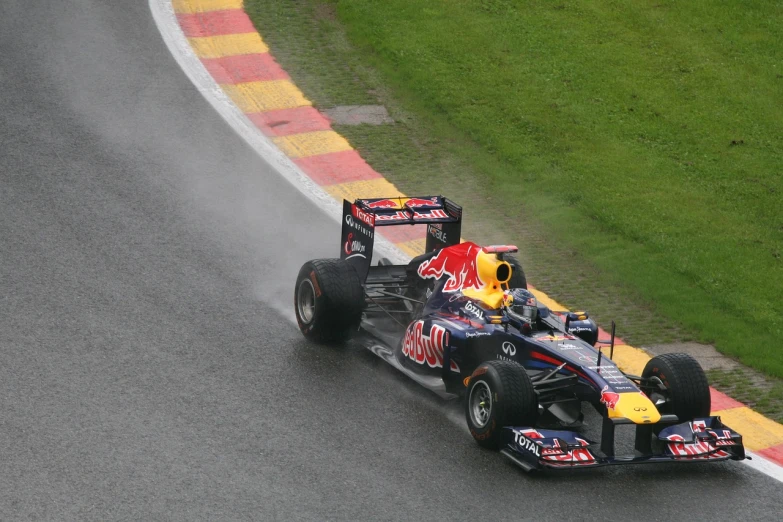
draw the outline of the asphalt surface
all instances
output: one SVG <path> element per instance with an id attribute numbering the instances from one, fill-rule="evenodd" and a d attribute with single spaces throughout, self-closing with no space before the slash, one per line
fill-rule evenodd
<path id="1" fill-rule="evenodd" d="M 6 0 L 0 3 L 0 510 L 0 519 L 112 520 L 117 519 L 391 520 L 590 519 L 707 519 L 778 520 L 783 496 L 781 484 L 738 463 L 620 468 L 541 476 L 526 475 L 494 453 L 478 449 L 465 429 L 458 403 L 443 403 L 361 348 L 324 348 L 305 343 L 290 319 L 293 277 L 304 259 L 336 255 L 339 228 L 280 178 L 231 131 L 180 71 L 161 40 L 145 2 Z"/>

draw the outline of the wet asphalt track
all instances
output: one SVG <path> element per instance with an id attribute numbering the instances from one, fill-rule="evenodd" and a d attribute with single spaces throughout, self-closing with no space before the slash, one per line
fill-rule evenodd
<path id="1" fill-rule="evenodd" d="M 293 324 L 276 310 L 290 307 L 292 279 L 302 260 L 336 254 L 338 229 L 239 140 L 190 84 L 162 43 L 145 2 L 3 0 L 0 4 L 0 443 L 0 519 L 302 519 L 487 520 L 498 519 L 777 520 L 783 503 L 783 485 L 740 464 L 634 467 L 531 478 L 471 441 L 456 404 L 445 405 L 359 348 L 323 349 L 304 342 Z"/>

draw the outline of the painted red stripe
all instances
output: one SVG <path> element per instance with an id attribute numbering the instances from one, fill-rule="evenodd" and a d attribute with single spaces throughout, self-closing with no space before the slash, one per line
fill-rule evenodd
<path id="1" fill-rule="evenodd" d="M 186 13 L 181 13 L 177 14 L 177 18 L 182 29 L 186 37 L 192 37 L 215 36 L 240 33 L 257 32 L 246 13 L 241 9 L 231 9 L 229 10 L 223 10 L 190 14 Z"/>
<path id="2" fill-rule="evenodd" d="M 249 118 L 266 136 L 282 136 L 307 132 L 331 130 L 330 121 L 313 107 L 306 106 L 289 109 L 285 109 L 249 114 Z M 324 154 L 301 159 L 304 160 L 311 160 L 313 162 L 301 161 L 305 166 L 311 163 L 317 165 L 328 160 L 318 159 L 322 156 L 327 156 L 331 154 Z M 335 162 L 341 158 L 336 158 L 332 165 L 332 170 L 338 170 L 343 167 Z M 333 154 L 344 154 L 342 152 Z"/>
<path id="3" fill-rule="evenodd" d="M 380 231 L 380 233 L 390 241 L 394 243 L 399 243 L 426 238 L 426 225 L 398 225 L 379 228 L 375 228 Z"/>
<path id="4" fill-rule="evenodd" d="M 269 53 L 254 54 L 231 56 L 202 60 L 207 70 L 219 84 L 234 84 L 255 81 L 282 80 L 290 78 L 288 74 L 281 68 Z"/>
<path id="5" fill-rule="evenodd" d="M 711 387 L 710 389 L 711 401 L 711 407 L 712 411 L 717 411 L 731 408 L 735 408 L 744 406 L 743 404 L 723 393 L 718 391 Z"/>
<path id="6" fill-rule="evenodd" d="M 301 167 L 318 185 L 329 185 L 378 178 L 382 176 L 374 171 L 361 157 L 355 150 L 344 151 L 296 159 L 295 163 Z"/>
<path id="7" fill-rule="evenodd" d="M 755 452 L 764 458 L 774 462 L 779 465 L 783 466 L 783 444 L 781 444 Z"/>

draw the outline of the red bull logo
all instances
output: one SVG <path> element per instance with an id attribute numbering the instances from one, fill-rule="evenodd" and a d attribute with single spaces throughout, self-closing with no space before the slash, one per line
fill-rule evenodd
<path id="1" fill-rule="evenodd" d="M 453 292 L 471 288 L 477 290 L 484 287 L 485 283 L 480 279 L 477 268 L 477 258 L 481 248 L 472 243 L 468 242 L 441 249 L 436 256 L 422 263 L 418 270 L 419 276 L 425 279 L 439 279 L 444 276 L 449 276 L 442 292 Z"/>
<path id="2" fill-rule="evenodd" d="M 434 324 L 430 327 L 429 334 L 424 334 L 424 321 L 418 321 L 408 326 L 403 340 L 402 351 L 403 355 L 420 364 L 426 364 L 432 368 L 439 368 L 443 366 L 443 357 L 444 349 L 448 343 L 448 333 L 444 327 Z M 461 372 L 458 366 L 454 361 L 450 361 L 450 370 L 457 372 Z"/>
<path id="3" fill-rule="evenodd" d="M 399 199 L 382 199 L 367 204 L 366 207 L 372 209 L 398 209 L 402 207 L 401 203 Z"/>
<path id="4" fill-rule="evenodd" d="M 405 201 L 405 205 L 410 208 L 418 208 L 441 207 L 437 196 L 434 197 L 425 199 L 421 198 L 411 198 Z"/>
<path id="5" fill-rule="evenodd" d="M 605 385 L 601 391 L 601 395 L 600 402 L 606 405 L 607 408 L 614 410 L 619 402 L 620 396 L 618 393 L 612 391 L 608 391 L 608 385 Z"/>

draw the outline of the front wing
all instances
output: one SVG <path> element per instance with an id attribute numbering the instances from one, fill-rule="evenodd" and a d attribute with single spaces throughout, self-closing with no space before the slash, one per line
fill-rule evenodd
<path id="1" fill-rule="evenodd" d="M 657 453 L 629 456 L 610 456 L 600 451 L 598 444 L 571 431 L 550 430 L 522 427 L 504 427 L 502 437 L 502 454 L 527 471 L 548 468 L 579 468 L 638 463 L 675 462 L 695 462 L 733 460 L 742 460 L 746 458 L 741 435 L 722 424 L 720 417 L 713 416 L 673 425 L 662 429 L 657 436 Z"/>

